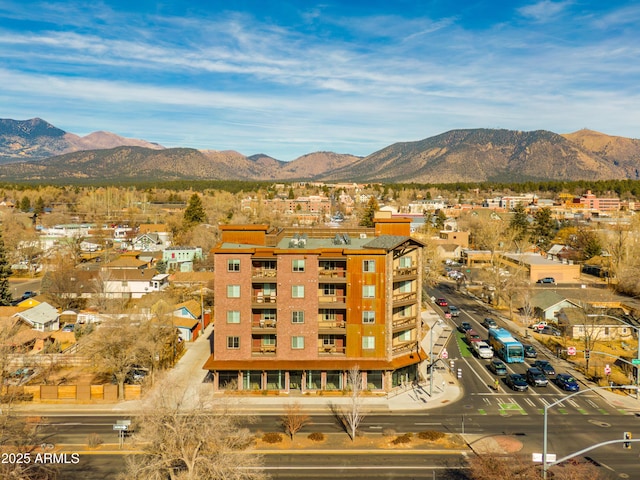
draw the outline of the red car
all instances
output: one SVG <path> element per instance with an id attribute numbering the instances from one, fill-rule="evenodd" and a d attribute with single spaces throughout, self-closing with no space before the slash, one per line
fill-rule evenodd
<path id="1" fill-rule="evenodd" d="M 436 304 L 439 306 L 444 307 L 448 306 L 448 302 L 443 298 L 439 298 L 436 300 Z"/>

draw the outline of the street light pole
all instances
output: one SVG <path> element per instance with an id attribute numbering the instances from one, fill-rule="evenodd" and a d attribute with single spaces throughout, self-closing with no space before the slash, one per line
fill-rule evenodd
<path id="1" fill-rule="evenodd" d="M 433 329 L 435 325 L 435 321 L 430 327 L 430 337 L 429 360 L 429 380 L 430 378 L 429 387 L 429 396 L 432 397 L 433 383 Z"/>
<path id="2" fill-rule="evenodd" d="M 622 386 L 618 386 L 610 387 L 606 386 L 600 387 L 596 387 L 576 392 L 560 399 L 550 404 L 544 406 L 543 433 L 543 451 L 542 455 L 543 469 L 543 480 L 547 480 L 548 465 L 547 458 L 548 425 L 548 409 L 557 405 L 577 395 L 595 390 L 611 388 L 622 389 L 635 389 L 637 394 L 638 387 L 633 385 L 624 385 Z"/>

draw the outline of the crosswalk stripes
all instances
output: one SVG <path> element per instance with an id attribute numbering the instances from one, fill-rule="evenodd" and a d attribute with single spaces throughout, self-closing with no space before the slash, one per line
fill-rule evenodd
<path id="1" fill-rule="evenodd" d="M 480 415 L 486 415 L 497 410 L 498 414 L 503 416 L 518 415 L 543 414 L 546 406 L 550 415 L 569 415 L 576 412 L 582 415 L 587 415 L 595 413 L 603 415 L 609 415 L 612 413 L 590 399 L 586 398 L 582 400 L 586 405 L 575 400 L 578 399 L 564 399 L 560 397 L 544 396 L 541 395 L 532 397 L 526 396 L 511 396 L 493 395 L 482 398 L 484 406 L 476 410 Z M 627 414 L 625 410 L 615 409 L 618 414 Z M 549 408 L 552 404 L 555 408 Z"/>

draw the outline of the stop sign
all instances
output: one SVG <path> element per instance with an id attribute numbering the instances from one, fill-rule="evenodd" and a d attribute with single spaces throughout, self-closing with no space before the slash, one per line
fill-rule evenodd
<path id="1" fill-rule="evenodd" d="M 570 355 L 576 355 L 576 347 L 571 346 L 567 348 L 567 354 Z"/>
<path id="2" fill-rule="evenodd" d="M 608 364 L 604 367 L 604 371 L 605 375 L 610 375 L 611 373 L 611 369 L 609 365 Z"/>
<path id="3" fill-rule="evenodd" d="M 448 357 L 448 353 L 446 349 L 443 349 L 441 353 L 441 358 L 443 359 L 447 359 Z"/>

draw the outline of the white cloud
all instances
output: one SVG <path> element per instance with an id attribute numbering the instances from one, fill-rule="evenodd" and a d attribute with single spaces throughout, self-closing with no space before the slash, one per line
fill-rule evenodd
<path id="1" fill-rule="evenodd" d="M 549 0 L 543 0 L 539 2 L 519 8 L 518 11 L 522 16 L 528 17 L 538 22 L 547 22 L 553 20 L 557 20 L 560 15 L 570 6 L 575 2 L 569 0 L 556 2 Z"/>

